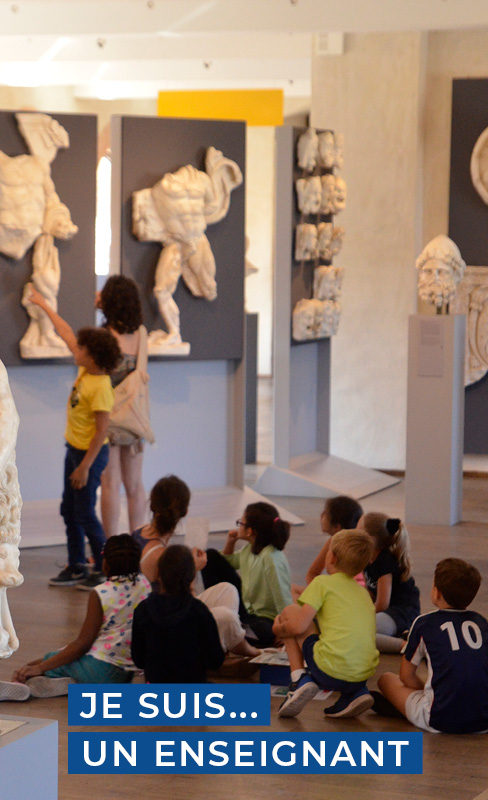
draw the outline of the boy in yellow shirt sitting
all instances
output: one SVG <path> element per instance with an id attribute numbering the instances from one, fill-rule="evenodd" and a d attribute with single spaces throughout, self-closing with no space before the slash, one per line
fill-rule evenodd
<path id="1" fill-rule="evenodd" d="M 60 509 L 65 523 L 68 549 L 68 565 L 56 576 L 49 581 L 50 585 L 63 586 L 79 584 L 88 590 L 102 582 L 102 557 L 105 535 L 102 526 L 95 513 L 96 494 L 103 471 L 107 465 L 109 452 L 107 435 L 110 415 L 114 401 L 114 395 L 109 374 L 116 366 L 121 357 L 120 349 L 115 338 L 108 330 L 95 328 L 82 328 L 76 336 L 68 323 L 48 305 L 45 298 L 32 286 L 27 299 L 43 309 L 73 354 L 78 370 L 67 404 L 67 419 L 65 432 L 66 446 L 63 495 Z M 94 558 L 94 572 L 89 576 L 85 563 L 85 535 L 88 539 Z"/>
<path id="2" fill-rule="evenodd" d="M 330 692 L 337 691 L 341 693 L 337 702 L 323 711 L 329 717 L 355 717 L 373 706 L 373 699 L 366 686 L 366 680 L 373 675 L 378 664 L 379 655 L 375 645 L 376 626 L 374 606 L 366 589 L 353 579 L 372 560 L 373 546 L 371 538 L 361 530 L 344 530 L 333 536 L 326 558 L 327 575 L 317 576 L 301 594 L 296 605 L 287 606 L 276 619 L 273 628 L 275 635 L 284 641 L 289 658 L 292 681 L 286 698 L 280 707 L 278 714 L 283 717 L 295 717 L 320 689 Z M 314 623 L 315 618 L 319 631 Z"/>

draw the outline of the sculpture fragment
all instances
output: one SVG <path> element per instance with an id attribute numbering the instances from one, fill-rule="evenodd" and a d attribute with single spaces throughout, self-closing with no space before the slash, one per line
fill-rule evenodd
<path id="1" fill-rule="evenodd" d="M 314 128 L 308 128 L 305 132 L 300 135 L 297 145 L 297 161 L 300 168 L 306 171 L 312 172 L 316 166 L 318 149 L 318 137 Z"/>
<path id="2" fill-rule="evenodd" d="M 298 201 L 298 208 L 302 214 L 317 214 L 320 210 L 321 206 L 322 190 L 321 178 L 317 175 L 312 177 L 302 178 L 297 179 L 296 186 Z"/>
<path id="3" fill-rule="evenodd" d="M 311 224 L 303 223 L 296 226 L 295 253 L 295 260 L 298 261 L 315 259 L 317 255 L 317 226 Z"/>
<path id="4" fill-rule="evenodd" d="M 428 243 L 416 261 L 416 268 L 418 272 L 418 294 L 420 299 L 436 306 L 437 313 L 448 312 L 450 303 L 454 300 L 457 286 L 462 280 L 466 265 L 456 244 L 448 237 L 440 234 Z"/>
<path id="5" fill-rule="evenodd" d="M 15 460 L 15 449 L 19 419 L 10 389 L 5 365 L 0 361 L 0 658 L 7 658 L 18 649 L 19 643 L 12 621 L 7 599 L 7 589 L 21 585 L 24 578 L 19 571 L 20 515 L 22 503 Z"/>
<path id="6" fill-rule="evenodd" d="M 193 295 L 212 301 L 217 296 L 216 271 L 215 259 L 205 232 L 208 224 L 217 223 L 225 217 L 229 208 L 231 191 L 242 183 L 242 172 L 235 162 L 224 157 L 222 153 L 211 146 L 206 152 L 204 173 L 189 164 L 172 173 L 166 173 L 153 187 L 133 192 L 133 233 L 140 241 L 159 241 L 163 246 L 156 270 L 154 291 L 167 331 L 159 330 L 151 332 L 149 339 L 149 353 L 174 355 L 188 355 L 191 343 L 182 342 L 180 328 L 180 312 L 173 298 L 180 276 Z"/>

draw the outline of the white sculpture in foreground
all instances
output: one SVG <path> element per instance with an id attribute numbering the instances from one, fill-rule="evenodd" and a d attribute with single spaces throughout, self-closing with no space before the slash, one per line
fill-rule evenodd
<path id="1" fill-rule="evenodd" d="M 449 304 L 454 300 L 457 287 L 463 277 L 466 265 L 456 244 L 447 235 L 439 235 L 428 243 L 416 261 L 416 267 L 418 271 L 418 293 L 420 299 L 436 306 L 437 313 L 449 313 Z"/>
<path id="2" fill-rule="evenodd" d="M 19 644 L 12 621 L 7 599 L 7 588 L 22 585 L 23 579 L 19 569 L 20 515 L 22 503 L 15 460 L 15 449 L 19 419 L 9 386 L 7 371 L 4 365 L 0 360 L 0 658 L 7 658 L 18 649 Z"/>
<path id="3" fill-rule="evenodd" d="M 206 152 L 204 173 L 189 164 L 172 173 L 167 173 L 153 187 L 133 192 L 133 233 L 140 241 L 160 241 L 163 246 L 156 270 L 154 291 L 167 331 L 159 330 L 151 332 L 149 339 L 149 352 L 153 354 L 186 355 L 190 352 L 190 343 L 182 342 L 180 330 L 180 313 L 173 296 L 181 275 L 192 294 L 213 301 L 217 295 L 215 259 L 205 232 L 207 225 L 217 223 L 225 217 L 229 208 L 231 191 L 242 183 L 242 174 L 238 165 L 211 146 Z"/>
<path id="4" fill-rule="evenodd" d="M 71 239 L 79 229 L 71 221 L 69 209 L 60 201 L 50 174 L 50 165 L 60 147 L 69 147 L 69 137 L 64 128 L 55 120 L 46 114 L 28 113 L 17 113 L 16 118 L 21 132 L 32 154 L 10 157 L 0 151 L 0 252 L 7 256 L 19 260 L 34 244 L 32 282 L 45 298 L 52 308 L 57 309 L 57 298 L 61 275 L 58 252 L 54 244 L 54 238 Z M 23 298 L 22 302 L 30 315 L 30 323 L 27 331 L 20 343 L 21 356 L 25 358 L 63 357 L 70 354 L 63 341 L 55 332 L 52 324 L 42 310 L 29 304 Z"/>

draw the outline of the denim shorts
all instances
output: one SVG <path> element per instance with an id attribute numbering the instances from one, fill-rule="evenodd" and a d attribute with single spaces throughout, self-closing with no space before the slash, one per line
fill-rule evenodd
<path id="1" fill-rule="evenodd" d="M 366 681 L 355 682 L 351 682 L 335 678 L 322 671 L 315 663 L 313 653 L 314 644 L 319 640 L 318 634 L 312 634 L 304 640 L 302 647 L 302 651 L 309 671 L 314 680 L 320 688 L 326 691 L 336 691 L 345 694 L 354 694 L 366 686 Z"/>

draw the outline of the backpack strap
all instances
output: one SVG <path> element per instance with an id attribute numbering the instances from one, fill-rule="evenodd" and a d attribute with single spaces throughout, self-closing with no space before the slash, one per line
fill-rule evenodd
<path id="1" fill-rule="evenodd" d="M 148 352 L 147 339 L 148 339 L 147 330 L 144 325 L 141 324 L 139 328 L 139 343 L 137 357 L 136 368 L 143 372 L 147 371 L 148 356 Z"/>

